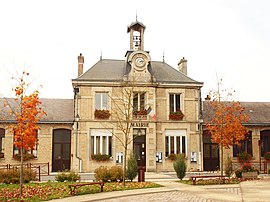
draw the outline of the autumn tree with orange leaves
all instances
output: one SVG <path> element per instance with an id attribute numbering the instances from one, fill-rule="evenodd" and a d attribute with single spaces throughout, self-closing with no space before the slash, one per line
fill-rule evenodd
<path id="1" fill-rule="evenodd" d="M 41 102 L 39 98 L 39 93 L 36 89 L 32 94 L 27 95 L 27 91 L 30 85 L 27 81 L 28 73 L 24 71 L 19 79 L 14 78 L 17 83 L 14 89 L 15 94 L 16 98 L 15 99 L 17 106 L 16 108 L 8 103 L 5 105 L 9 105 L 11 110 L 9 114 L 15 116 L 15 123 L 9 124 L 9 128 L 14 135 L 14 144 L 19 150 L 21 155 L 20 164 L 20 196 L 22 196 L 23 172 L 23 161 L 24 161 L 23 157 L 26 152 L 32 149 L 37 145 L 38 141 L 36 134 L 36 131 L 40 128 L 37 124 L 42 116 L 47 114 L 40 108 Z"/>
<path id="2" fill-rule="evenodd" d="M 220 83 L 219 83 L 217 92 L 212 93 L 213 99 L 209 103 L 209 121 L 206 125 L 206 127 L 209 131 L 211 135 L 212 142 L 220 145 L 221 152 L 220 157 L 221 161 L 220 162 L 220 166 L 221 174 L 223 174 L 223 150 L 224 148 L 228 149 L 235 144 L 239 144 L 241 140 L 245 140 L 245 136 L 248 132 L 248 129 L 244 126 L 242 124 L 248 121 L 249 117 L 245 114 L 244 109 L 239 102 L 223 100 L 220 93 L 219 88 Z M 232 93 L 228 93 L 229 97 Z"/>

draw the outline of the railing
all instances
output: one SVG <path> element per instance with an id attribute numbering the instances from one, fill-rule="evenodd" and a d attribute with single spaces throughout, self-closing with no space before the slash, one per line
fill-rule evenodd
<path id="1" fill-rule="evenodd" d="M 45 175 L 49 175 L 49 162 L 47 163 L 30 163 L 24 164 L 22 165 L 28 169 L 30 169 L 37 173 L 38 179 L 38 181 L 41 181 L 41 176 Z M 8 170 L 12 169 L 15 170 L 19 169 L 21 165 L 19 164 L 9 164 L 1 165 L 0 163 L 0 170 Z"/>

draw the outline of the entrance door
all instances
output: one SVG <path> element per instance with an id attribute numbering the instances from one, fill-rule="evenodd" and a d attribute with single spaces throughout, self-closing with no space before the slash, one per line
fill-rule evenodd
<path id="1" fill-rule="evenodd" d="M 219 148 L 218 144 L 214 143 L 212 143 L 211 138 L 211 136 L 208 131 L 204 131 L 203 136 L 203 163 L 204 171 L 212 171 L 219 170 Z"/>
<path id="2" fill-rule="evenodd" d="M 70 170 L 70 162 L 71 150 L 70 152 L 71 144 L 71 131 L 66 129 L 57 129 L 53 131 L 53 154 L 52 159 L 53 157 L 52 164 L 52 172 L 64 171 L 65 170 Z"/>
<path id="3" fill-rule="evenodd" d="M 133 146 L 135 154 L 137 159 L 137 163 L 138 167 L 144 167 L 145 170 L 146 162 L 146 140 L 145 129 L 143 129 L 144 130 L 143 132 L 141 131 L 141 134 L 137 135 L 136 130 L 135 128 L 134 131 L 134 137 L 135 137 L 133 141 Z M 138 130 L 142 130 L 142 129 L 140 129 Z"/>

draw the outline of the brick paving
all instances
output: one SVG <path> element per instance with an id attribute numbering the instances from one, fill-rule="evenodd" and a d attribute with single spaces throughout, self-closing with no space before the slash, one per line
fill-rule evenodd
<path id="1" fill-rule="evenodd" d="M 206 199 L 189 194 L 184 192 L 178 191 L 171 191 L 167 192 L 157 193 L 138 195 L 132 196 L 128 196 L 115 198 L 103 200 L 101 201 L 108 202 L 136 202 L 162 202 L 199 202 L 215 202 L 214 200 Z"/>
<path id="2" fill-rule="evenodd" d="M 214 190 L 225 191 L 231 193 L 237 194 L 240 195 L 241 193 L 241 191 L 239 187 L 231 187 L 227 188 L 217 188 Z"/>

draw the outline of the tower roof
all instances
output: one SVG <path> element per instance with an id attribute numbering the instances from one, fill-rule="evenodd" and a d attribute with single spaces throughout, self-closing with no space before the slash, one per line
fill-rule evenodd
<path id="1" fill-rule="evenodd" d="M 143 23 L 142 23 L 138 21 L 134 21 L 136 22 L 133 22 L 129 25 L 127 29 L 127 33 L 129 33 L 132 28 L 137 31 L 139 31 L 139 28 L 142 27 L 145 31 L 146 27 Z"/>

